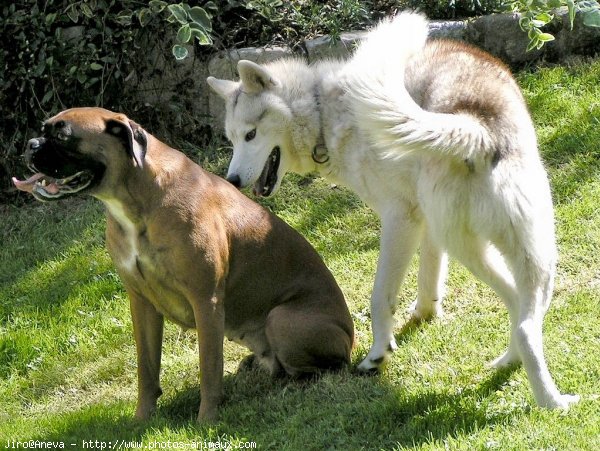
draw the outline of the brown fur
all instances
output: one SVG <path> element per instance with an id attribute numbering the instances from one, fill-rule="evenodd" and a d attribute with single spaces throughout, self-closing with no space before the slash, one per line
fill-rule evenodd
<path id="1" fill-rule="evenodd" d="M 283 370 L 294 376 L 349 364 L 353 335 L 353 325 L 342 294 L 333 277 L 313 248 L 297 232 L 222 179 L 205 171 L 182 154 L 143 131 L 147 144 L 142 167 L 135 164 L 123 140 L 107 132 L 106 124 L 115 121 L 127 128 L 133 126 L 126 116 L 99 109 L 84 108 L 64 111 L 46 123 L 48 131 L 61 121 L 67 124 L 78 143 L 78 153 L 102 162 L 107 167 L 102 182 L 90 193 L 107 205 L 107 247 L 130 298 L 138 361 L 139 390 L 136 417 L 148 418 L 155 409 L 161 391 L 159 382 L 163 321 L 165 317 L 184 327 L 196 329 L 199 343 L 201 403 L 198 420 L 214 420 L 222 397 L 223 361 L 223 340 L 226 336 L 247 346 L 273 374 Z"/>

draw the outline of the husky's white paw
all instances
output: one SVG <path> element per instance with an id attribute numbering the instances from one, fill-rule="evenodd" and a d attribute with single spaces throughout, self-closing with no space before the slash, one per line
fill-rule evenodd
<path id="1" fill-rule="evenodd" d="M 411 316 L 411 321 L 417 322 L 428 321 L 432 320 L 436 318 L 441 318 L 444 314 L 441 301 L 423 301 L 415 300 L 410 306 L 408 310 Z"/>
<path id="2" fill-rule="evenodd" d="M 580 396 L 578 395 L 561 394 L 540 404 L 540 407 L 543 407 L 551 409 L 558 409 L 569 410 L 570 405 L 578 403 L 580 400 Z"/>
<path id="3" fill-rule="evenodd" d="M 521 364 L 521 360 L 517 352 L 512 350 L 509 348 L 507 351 L 497 358 L 488 363 L 489 367 L 500 370 L 501 369 L 506 368 L 520 364 Z"/>
<path id="4" fill-rule="evenodd" d="M 357 367 L 359 371 L 364 372 L 375 372 L 379 370 L 389 359 L 391 355 L 397 348 L 397 346 L 394 339 L 392 339 L 387 346 L 381 349 L 381 347 L 374 344 L 368 354 L 362 362 Z"/>

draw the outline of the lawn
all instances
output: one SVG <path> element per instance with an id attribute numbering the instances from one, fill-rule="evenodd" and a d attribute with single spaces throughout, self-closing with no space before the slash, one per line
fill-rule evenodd
<path id="1" fill-rule="evenodd" d="M 407 308 L 416 294 L 416 264 L 411 270 L 399 296 L 396 333 L 399 348 L 382 374 L 366 378 L 349 371 L 326 375 L 313 382 L 271 381 L 262 371 L 236 371 L 247 350 L 226 341 L 225 399 L 218 424 L 200 427 L 194 423 L 199 402 L 196 341 L 194 334 L 168 324 L 163 351 L 162 395 L 156 417 L 144 424 L 132 420 L 136 397 L 135 352 L 126 295 L 104 247 L 104 216 L 101 204 L 93 199 L 70 200 L 52 204 L 33 203 L 22 207 L 0 206 L 2 242 L 0 249 L 0 448 L 51 441 L 68 449 L 155 447 L 216 443 L 276 450 L 367 449 L 600 449 L 600 161 L 600 65 L 599 61 L 519 73 L 518 78 L 533 113 L 554 193 L 560 256 L 555 295 L 545 323 L 545 349 L 550 368 L 562 392 L 581 394 L 582 401 L 566 413 L 536 408 L 523 368 L 496 373 L 485 365 L 504 350 L 508 341 L 508 314 L 497 297 L 455 262 L 451 262 L 445 318 L 417 327 L 406 326 Z M 352 355 L 354 365 L 365 355 L 371 341 L 368 303 L 378 252 L 378 218 L 349 191 L 328 185 L 324 180 L 292 176 L 287 179 L 278 197 L 262 202 L 304 235 L 324 257 L 346 295 L 355 324 L 358 344 Z M 209 149 L 197 157 L 208 169 L 222 173 L 228 154 Z"/>

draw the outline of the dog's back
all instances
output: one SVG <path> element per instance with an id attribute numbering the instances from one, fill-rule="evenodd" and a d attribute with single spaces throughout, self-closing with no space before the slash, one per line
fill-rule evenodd
<path id="1" fill-rule="evenodd" d="M 224 303 L 226 336 L 249 347 L 272 372 L 283 370 L 292 375 L 339 367 L 350 362 L 350 353 L 353 342 L 353 323 L 342 293 L 333 276 L 313 247 L 297 232 L 278 217 L 247 197 L 225 180 L 204 170 L 179 152 L 162 144 L 159 153 L 145 157 L 150 167 L 154 156 L 163 168 L 154 176 L 166 194 L 160 203 L 160 214 L 166 218 L 162 230 L 152 230 L 154 242 L 159 243 L 171 257 L 160 256 L 160 268 L 168 267 L 170 274 L 162 278 L 163 292 L 182 292 L 197 284 L 212 286 L 219 292 Z M 175 311 L 187 308 L 175 298 Z M 182 318 L 171 318 L 180 323 Z M 190 311 L 188 319 L 194 318 Z"/>

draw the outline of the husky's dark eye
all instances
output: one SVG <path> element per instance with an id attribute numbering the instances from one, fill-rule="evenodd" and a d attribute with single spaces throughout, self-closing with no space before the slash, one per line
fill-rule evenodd
<path id="1" fill-rule="evenodd" d="M 256 129 L 253 129 L 245 135 L 245 141 L 248 142 L 254 139 L 256 135 Z"/>

